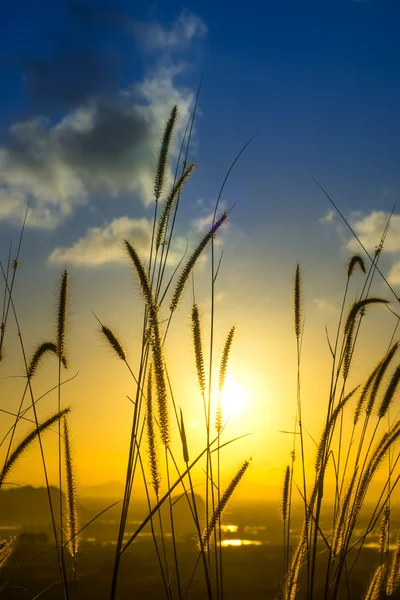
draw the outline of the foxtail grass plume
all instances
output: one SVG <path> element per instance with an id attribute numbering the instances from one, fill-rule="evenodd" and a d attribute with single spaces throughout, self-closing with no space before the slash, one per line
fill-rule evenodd
<path id="1" fill-rule="evenodd" d="M 153 405 L 153 368 L 151 363 L 149 370 L 147 384 L 146 405 L 147 411 L 146 418 L 147 430 L 148 450 L 149 462 L 151 477 L 151 481 L 156 497 L 158 498 L 160 489 L 161 479 L 159 469 L 156 434 L 154 428 Z"/>
<path id="2" fill-rule="evenodd" d="M 385 587 L 386 574 L 387 568 L 386 563 L 385 563 L 378 566 L 376 570 L 372 579 L 366 595 L 364 600 L 380 600 L 382 592 Z"/>
<path id="3" fill-rule="evenodd" d="M 10 557 L 14 551 L 17 543 L 17 539 L 15 535 L 6 540 L 0 540 L 0 568 L 4 567 Z"/>
<path id="4" fill-rule="evenodd" d="M 223 416 L 221 402 L 220 398 L 218 398 L 217 403 L 215 415 L 215 428 L 218 435 L 222 434 L 223 426 Z"/>
<path id="5" fill-rule="evenodd" d="M 397 545 L 393 557 L 390 572 L 388 579 L 386 592 L 389 597 L 394 596 L 399 588 L 400 584 L 400 534 L 398 534 L 397 539 Z"/>
<path id="6" fill-rule="evenodd" d="M 202 546 L 203 548 L 207 547 L 210 539 L 214 531 L 215 527 L 227 504 L 233 493 L 243 476 L 247 469 L 249 465 L 249 461 L 245 461 L 236 474 L 225 491 L 217 505 L 212 515 L 202 536 Z"/>
<path id="7" fill-rule="evenodd" d="M 101 330 L 107 340 L 118 356 L 121 360 L 126 361 L 126 355 L 124 350 L 121 344 L 111 329 L 104 325 L 102 325 Z"/>
<path id="8" fill-rule="evenodd" d="M 157 227 L 156 240 L 156 249 L 158 250 L 164 240 L 171 211 L 176 199 L 180 193 L 184 185 L 192 173 L 196 165 L 192 164 L 183 172 L 171 190 L 163 206 Z"/>
<path id="9" fill-rule="evenodd" d="M 369 376 L 363 388 L 356 406 L 353 419 L 354 427 L 358 421 L 365 404 L 373 383 L 378 372 L 381 366 L 384 359 L 381 359 L 372 371 Z"/>
<path id="10" fill-rule="evenodd" d="M 57 355 L 57 346 L 52 342 L 43 342 L 38 346 L 33 355 L 28 367 L 27 372 L 28 379 L 32 378 L 36 372 L 39 364 L 42 358 L 47 352 L 51 352 Z"/>
<path id="11" fill-rule="evenodd" d="M 70 408 L 65 408 L 48 419 L 26 436 L 23 440 L 10 455 L 8 459 L 5 463 L 0 473 L 0 487 L 4 482 L 14 464 L 28 446 L 41 434 L 64 416 L 70 412 Z"/>
<path id="12" fill-rule="evenodd" d="M 355 524 L 363 503 L 371 481 L 382 461 L 391 447 L 400 436 L 400 419 L 398 419 L 389 430 L 384 433 L 371 455 L 360 481 L 356 496 L 354 501 L 352 513 L 352 522 Z"/>
<path id="13" fill-rule="evenodd" d="M 358 466 L 356 466 L 347 489 L 338 513 L 335 519 L 332 538 L 331 547 L 332 555 L 334 559 L 339 554 L 343 547 L 345 542 L 345 535 L 348 528 L 350 508 L 351 506 L 351 502 L 358 473 Z"/>
<path id="14" fill-rule="evenodd" d="M 295 333 L 298 340 L 301 333 L 301 288 L 300 271 L 300 267 L 298 263 L 295 272 L 294 297 L 294 307 L 295 329 Z"/>
<path id="15" fill-rule="evenodd" d="M 388 368 L 398 348 L 399 344 L 395 343 L 382 360 L 378 370 L 373 381 L 369 398 L 367 404 L 366 409 L 366 413 L 368 416 L 371 415 L 380 387 Z"/>
<path id="16" fill-rule="evenodd" d="M 163 188 L 170 146 L 173 133 L 178 113 L 177 106 L 174 106 L 166 125 L 161 143 L 156 174 L 155 181 L 154 192 L 157 203 L 161 196 Z"/>
<path id="17" fill-rule="evenodd" d="M 219 372 L 218 385 L 218 390 L 220 394 L 223 389 L 225 383 L 227 371 L 228 362 L 233 340 L 235 332 L 235 327 L 232 327 L 229 332 L 225 342 L 221 359 Z"/>
<path id="18" fill-rule="evenodd" d="M 58 305 L 57 318 L 57 350 L 60 361 L 62 361 L 65 367 L 67 366 L 65 348 L 66 350 L 66 333 L 67 319 L 68 297 L 68 282 L 69 278 L 68 271 L 64 270 L 61 278 L 61 282 Z"/>
<path id="19" fill-rule="evenodd" d="M 357 386 L 339 402 L 334 410 L 333 410 L 330 418 L 324 429 L 320 442 L 317 449 L 317 453 L 315 466 L 315 470 L 318 472 L 322 466 L 322 462 L 325 452 L 330 436 L 333 431 L 338 417 L 340 413 L 351 398 L 357 390 L 359 386 Z"/>
<path id="20" fill-rule="evenodd" d="M 170 441 L 168 403 L 163 348 L 157 311 L 153 307 L 149 309 L 152 333 L 151 340 L 151 345 L 153 360 L 157 398 L 160 432 L 162 442 L 168 449 Z"/>
<path id="21" fill-rule="evenodd" d="M 382 518 L 380 530 L 379 541 L 379 551 L 382 556 L 387 552 L 389 543 L 389 534 L 390 512 L 390 508 L 388 504 L 384 508 Z"/>
<path id="22" fill-rule="evenodd" d="M 202 346 L 202 342 L 200 321 L 199 312 L 197 304 L 194 304 L 192 310 L 192 328 L 194 349 L 198 383 L 201 393 L 204 394 L 206 386 L 204 359 Z"/>
<path id="23" fill-rule="evenodd" d="M 355 322 L 353 321 L 347 334 L 344 348 L 343 353 L 343 369 L 342 371 L 343 375 L 343 379 L 347 379 L 349 373 L 351 361 L 353 353 L 355 323 Z"/>
<path id="24" fill-rule="evenodd" d="M 282 520 L 285 522 L 288 516 L 289 496 L 290 469 L 289 465 L 288 467 L 287 465 L 285 472 L 284 482 L 283 486 L 282 503 L 282 507 L 281 512 Z"/>
<path id="25" fill-rule="evenodd" d="M 351 276 L 357 265 L 365 275 L 366 271 L 366 270 L 364 262 L 361 256 L 357 255 L 354 255 L 349 261 L 347 268 L 347 278 L 349 279 Z"/>
<path id="26" fill-rule="evenodd" d="M 78 520 L 75 479 L 70 440 L 67 418 L 64 415 L 63 422 L 64 444 L 64 453 L 66 480 L 66 494 L 65 498 L 66 506 L 66 535 L 67 541 L 66 546 L 72 557 L 75 557 L 77 553 L 79 544 L 78 531 Z"/>
<path id="27" fill-rule="evenodd" d="M 368 306 L 372 304 L 388 304 L 388 300 L 376 297 L 365 298 L 365 299 L 354 302 L 348 314 L 344 327 L 344 334 L 347 336 L 353 323 L 360 312 Z"/>
<path id="28" fill-rule="evenodd" d="M 151 289 L 150 283 L 145 269 L 141 260 L 136 250 L 130 243 L 128 240 L 125 240 L 125 245 L 129 256 L 133 263 L 141 288 L 147 307 L 154 307 L 153 295 Z"/>
<path id="29" fill-rule="evenodd" d="M 181 438 L 183 455 L 183 459 L 186 464 L 189 463 L 189 454 L 187 440 L 185 430 L 183 417 L 182 410 L 180 410 L 180 434 Z"/>
<path id="30" fill-rule="evenodd" d="M 187 281 L 197 261 L 211 240 L 225 221 L 226 221 L 228 215 L 225 211 L 220 218 L 216 221 L 200 242 L 192 254 L 185 266 L 178 280 L 171 300 L 170 307 L 171 313 L 175 311 L 177 307 Z"/>
<path id="31" fill-rule="evenodd" d="M 388 386 L 380 406 L 378 410 L 378 416 L 381 420 L 385 416 L 393 399 L 395 393 L 397 389 L 400 379 L 400 366 L 398 366 L 395 371 L 391 378 Z"/>

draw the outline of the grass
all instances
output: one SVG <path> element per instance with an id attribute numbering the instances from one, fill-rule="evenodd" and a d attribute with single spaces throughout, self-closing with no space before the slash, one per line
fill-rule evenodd
<path id="1" fill-rule="evenodd" d="M 225 473 L 220 449 L 237 441 L 228 437 L 228 428 L 220 400 L 229 370 L 229 361 L 234 342 L 235 326 L 230 327 L 223 348 L 215 348 L 215 291 L 221 263 L 216 256 L 215 239 L 229 217 L 229 211 L 219 212 L 220 200 L 226 181 L 247 143 L 232 163 L 216 201 L 211 226 L 195 247 L 172 271 L 168 262 L 172 239 L 176 234 L 176 218 L 184 186 L 195 170 L 187 161 L 196 109 L 195 105 L 183 137 L 173 181 L 167 190 L 167 171 L 170 149 L 179 116 L 174 106 L 161 140 L 155 173 L 152 233 L 147 256 L 141 256 L 132 240 L 125 240 L 123 249 L 139 287 L 144 307 L 141 348 L 138 359 L 132 364 L 111 326 L 103 324 L 95 314 L 102 336 L 129 373 L 135 389 L 124 488 L 109 593 L 110 600 L 118 597 L 121 566 L 126 551 L 146 526 L 150 526 L 160 578 L 167 600 L 188 598 L 197 569 L 201 567 L 204 579 L 204 598 L 224 600 L 225 586 L 222 515 L 252 463 L 246 455 L 225 490 L 221 487 L 221 475 Z M 387 350 L 369 376 L 356 387 L 348 388 L 364 319 L 379 310 L 392 310 L 387 299 L 370 295 L 372 283 L 377 276 L 386 281 L 378 265 L 390 219 L 373 257 L 362 246 L 368 265 L 360 255 L 352 256 L 345 271 L 343 300 L 334 338 L 328 340 L 332 364 L 322 432 L 310 457 L 303 420 L 302 366 L 302 343 L 305 332 L 302 299 L 302 275 L 300 265 L 295 268 L 293 296 L 294 332 L 297 365 L 296 414 L 290 463 L 284 469 L 281 510 L 283 534 L 282 583 L 275 595 L 285 600 L 322 598 L 329 600 L 352 597 L 351 575 L 371 532 L 381 523 L 379 553 L 364 598 L 395 598 L 400 589 L 400 533 L 395 550 L 391 550 L 391 499 L 400 476 L 397 468 L 400 456 L 395 447 L 400 435 L 400 419 L 390 412 L 400 381 L 400 366 L 394 366 L 398 347 L 396 340 L 398 317 Z M 29 360 L 13 299 L 15 279 L 24 230 L 23 224 L 15 261 L 11 262 L 11 246 L 6 268 L 2 265 L 4 288 L 0 349 L 1 358 L 11 317 L 16 323 L 25 369 L 26 381 L 13 425 L 1 442 L 6 454 L 0 473 L 0 488 L 9 482 L 10 469 L 31 444 L 38 442 L 47 491 L 63 598 L 78 598 L 79 536 L 89 523 L 80 526 L 74 462 L 68 419 L 69 408 L 63 406 L 63 370 L 68 368 L 68 271 L 61 274 L 54 339 L 39 343 Z M 203 403 L 204 443 L 202 451 L 194 458 L 183 412 L 177 404 L 165 351 L 175 316 L 179 312 L 183 293 L 193 298 L 191 314 L 193 354 L 198 390 Z M 198 551 L 189 582 L 184 581 L 175 529 L 174 492 L 188 505 L 197 537 Z M 43 421 L 38 420 L 35 378 L 44 361 L 57 357 L 57 412 Z M 196 300 L 194 273 L 199 261 L 209 248 L 211 256 L 210 275 L 210 329 L 205 331 Z M 48 431 L 58 436 L 58 467 L 59 507 L 52 501 L 42 437 Z M 143 485 L 149 513 L 135 531 L 128 534 L 127 519 L 132 496 Z M 386 469 L 387 477 L 367 520 L 360 518 L 372 483 L 381 469 Z M 204 471 L 202 494 L 205 499 L 205 519 L 200 515 L 192 471 L 201 464 Z M 291 527 L 294 505 L 300 500 L 304 516 L 300 538 L 295 540 Z M 0 567 L 12 556 L 16 542 L 12 537 L 0 546 Z M 29 411 L 34 428 L 17 443 L 20 422 L 26 419 Z M 362 272 L 366 280 L 359 294 L 351 290 L 355 269 Z M 333 509 L 327 513 L 327 481 L 334 481 Z M 352 423 L 351 436 L 346 438 L 343 424 L 350 419 Z M 179 431 L 178 444 L 173 444 L 171 429 Z M 316 574 L 323 573 L 323 586 L 316 585 Z M 216 351 L 221 351 L 218 374 L 215 365 Z M 171 530 L 171 552 L 164 531 Z"/>

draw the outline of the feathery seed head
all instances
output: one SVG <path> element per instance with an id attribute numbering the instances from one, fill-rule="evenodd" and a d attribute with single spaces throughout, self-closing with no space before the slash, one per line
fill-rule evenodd
<path id="1" fill-rule="evenodd" d="M 14 551 L 17 543 L 17 540 L 16 536 L 11 536 L 8 540 L 4 540 L 0 541 L 0 567 L 4 566 Z"/>
<path id="2" fill-rule="evenodd" d="M 154 188 L 155 199 L 158 201 L 162 193 L 168 157 L 172 136 L 178 113 L 177 106 L 174 106 L 166 125 L 163 136 L 160 149 Z"/>
<path id="3" fill-rule="evenodd" d="M 186 435 L 185 430 L 183 418 L 182 410 L 180 410 L 180 431 L 182 446 L 183 453 L 183 457 L 185 464 L 189 463 L 189 454 Z"/>
<path id="4" fill-rule="evenodd" d="M 220 364 L 218 384 L 218 390 L 221 394 L 225 383 L 226 378 L 228 361 L 230 353 L 235 332 L 235 327 L 233 326 L 230 330 L 226 339 L 224 346 Z"/>
<path id="5" fill-rule="evenodd" d="M 233 493 L 243 476 L 247 469 L 249 465 L 249 461 L 245 461 L 231 481 L 221 498 L 214 511 L 210 518 L 205 530 L 202 536 L 202 548 L 206 547 L 214 531 L 215 526 Z"/>
<path id="6" fill-rule="evenodd" d="M 75 479 L 70 440 L 68 424 L 66 416 L 63 419 L 64 441 L 64 455 L 66 479 L 67 483 L 66 488 L 66 495 L 65 499 L 66 505 L 66 526 L 67 548 L 73 558 L 75 557 L 78 551 L 79 542 L 78 533 L 78 521 Z"/>
<path id="7" fill-rule="evenodd" d="M 204 359 L 202 347 L 201 329 L 199 313 L 198 306 L 194 303 L 192 310 L 192 325 L 193 341 L 194 345 L 196 366 L 198 383 L 201 392 L 204 394 L 206 386 Z"/>
<path id="8" fill-rule="evenodd" d="M 163 244 L 171 211 L 175 201 L 179 195 L 184 185 L 195 168 L 195 164 L 191 164 L 183 173 L 173 187 L 170 192 L 163 206 L 157 228 L 156 237 L 156 250 Z"/>
<path id="9" fill-rule="evenodd" d="M 147 407 L 146 421 L 147 427 L 148 450 L 151 479 L 152 485 L 157 498 L 158 498 L 160 489 L 161 479 L 159 469 L 157 446 L 157 440 L 154 427 L 153 406 L 153 369 L 151 364 L 149 369 L 147 387 L 146 403 Z"/>
<path id="10" fill-rule="evenodd" d="M 388 368 L 400 344 L 397 341 L 387 353 L 380 363 L 373 381 L 371 390 L 369 398 L 366 409 L 366 414 L 371 415 L 380 386 L 382 382 Z"/>
<path id="11" fill-rule="evenodd" d="M 65 408 L 48 419 L 28 434 L 23 440 L 9 456 L 0 472 L 0 487 L 4 482 L 14 464 L 28 446 L 47 429 L 51 427 L 55 423 L 65 415 L 70 412 L 70 408 Z"/>
<path id="12" fill-rule="evenodd" d="M 30 380 L 35 374 L 42 357 L 48 352 L 51 352 L 57 355 L 57 346 L 52 342 L 44 342 L 39 345 L 35 351 L 29 364 L 27 371 L 27 376 Z"/>
<path id="13" fill-rule="evenodd" d="M 177 282 L 170 304 L 170 311 L 174 312 L 176 309 L 183 292 L 186 283 L 197 261 L 207 246 L 210 241 L 225 221 L 228 215 L 225 211 L 222 216 L 217 220 L 211 228 L 205 235 L 192 254 L 185 266 Z"/>
<path id="14" fill-rule="evenodd" d="M 104 335 L 118 356 L 121 360 L 126 361 L 126 355 L 124 350 L 121 344 L 111 329 L 104 325 L 102 325 L 101 330 Z"/>
<path id="15" fill-rule="evenodd" d="M 57 317 L 57 350 L 60 361 L 65 357 L 66 335 L 67 316 L 68 300 L 68 282 L 69 278 L 68 271 L 64 270 L 61 278 L 61 282 L 59 296 Z"/>
<path id="16" fill-rule="evenodd" d="M 392 401 L 400 380 L 400 366 L 398 366 L 392 376 L 384 396 L 378 411 L 378 416 L 381 420 L 385 415 Z"/>
<path id="17" fill-rule="evenodd" d="M 347 336 L 353 323 L 361 310 L 372 304 L 388 304 L 388 300 L 376 297 L 370 297 L 354 302 L 348 314 L 344 327 L 344 335 Z"/>
<path id="18" fill-rule="evenodd" d="M 155 311 L 155 307 L 151 287 L 148 277 L 147 273 L 137 252 L 127 239 L 125 241 L 125 245 L 129 256 L 132 261 L 136 271 L 142 291 L 145 301 L 148 307 L 153 307 Z"/>
<path id="19" fill-rule="evenodd" d="M 361 256 L 357 255 L 354 255 L 349 261 L 347 268 L 347 278 L 349 279 L 351 276 L 356 266 L 358 266 L 365 275 L 366 272 L 365 265 L 363 260 Z"/>
<path id="20" fill-rule="evenodd" d="M 282 520 L 285 522 L 288 516 L 289 493 L 290 472 L 290 468 L 291 467 L 287 466 L 285 472 L 282 499 L 282 510 L 281 512 L 282 516 Z"/>
<path id="21" fill-rule="evenodd" d="M 297 338 L 299 338 L 301 333 L 301 286 L 300 271 L 300 267 L 297 263 L 295 274 L 294 295 L 294 306 L 295 328 L 295 333 Z"/>

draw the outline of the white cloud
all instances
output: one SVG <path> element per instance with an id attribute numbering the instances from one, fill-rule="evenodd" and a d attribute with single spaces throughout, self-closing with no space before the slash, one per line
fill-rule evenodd
<path id="1" fill-rule="evenodd" d="M 137 194 L 145 204 L 152 200 L 155 165 L 162 128 L 173 105 L 177 104 L 179 108 L 181 129 L 187 118 L 192 95 L 189 91 L 176 88 L 170 73 L 160 69 L 153 75 L 108 99 L 97 99 L 68 114 L 59 123 L 51 124 L 47 119 L 33 119 L 13 124 L 10 128 L 7 145 L 0 149 L 0 219 L 19 222 L 29 200 L 31 206 L 27 225 L 45 228 L 55 227 L 71 214 L 77 206 L 88 203 L 93 198 L 100 195 L 115 198 L 123 194 Z M 173 152 L 177 149 L 178 141 L 176 137 Z"/>
<path id="2" fill-rule="evenodd" d="M 387 278 L 389 283 L 392 285 L 400 285 L 400 261 L 394 263 L 389 273 Z"/>
<path id="3" fill-rule="evenodd" d="M 373 251 L 379 244 L 384 230 L 387 224 L 390 214 L 383 211 L 372 211 L 371 213 L 351 222 L 353 228 L 360 240 L 368 251 Z M 400 251 L 400 215 L 393 214 L 391 218 L 388 232 L 384 244 L 384 250 L 388 253 L 396 253 Z M 353 251 L 359 251 L 360 247 L 356 239 L 352 238 L 348 243 L 348 248 Z"/>
<path id="4" fill-rule="evenodd" d="M 68 263 L 77 265 L 96 266 L 103 265 L 109 263 L 120 263 L 124 262 L 123 240 L 127 239 L 132 241 L 139 252 L 144 254 L 148 249 L 151 237 L 152 227 L 152 222 L 145 218 L 133 219 L 125 217 L 115 219 L 103 227 L 91 227 L 83 237 L 78 240 L 69 248 L 55 248 L 49 257 L 49 261 L 53 263 Z"/>
<path id="5" fill-rule="evenodd" d="M 65 264 L 73 264 L 77 266 L 97 267 L 107 264 L 126 263 L 123 241 L 127 239 L 132 243 L 137 251 L 144 257 L 148 256 L 152 231 L 152 220 L 143 217 L 136 219 L 125 216 L 113 220 L 102 227 L 90 227 L 84 236 L 68 247 L 57 247 L 51 253 L 48 259 L 50 263 Z M 178 235 L 173 241 L 168 257 L 168 265 L 176 265 L 185 253 L 187 245 L 187 239 Z"/>
<path id="6" fill-rule="evenodd" d="M 167 28 L 157 21 L 147 22 L 133 22 L 132 27 L 134 35 L 140 40 L 145 50 L 149 51 L 182 49 L 191 41 L 195 38 L 202 38 L 206 36 L 208 29 L 206 24 L 203 19 L 199 16 L 184 8 L 178 18 L 173 21 L 171 27 Z"/>
<path id="7" fill-rule="evenodd" d="M 318 298 L 314 298 L 312 301 L 318 310 L 328 312 L 333 312 L 337 310 L 337 308 L 335 304 L 330 300 L 326 298 L 320 297 Z"/>
<path id="8" fill-rule="evenodd" d="M 335 211 L 329 209 L 324 217 L 319 218 L 319 222 L 324 223 L 331 223 L 334 219 L 336 215 Z"/>

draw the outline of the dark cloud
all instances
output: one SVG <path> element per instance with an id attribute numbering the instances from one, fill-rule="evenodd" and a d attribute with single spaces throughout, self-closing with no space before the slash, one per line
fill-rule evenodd
<path id="1" fill-rule="evenodd" d="M 62 110 L 79 105 L 95 95 L 107 93 L 116 89 L 119 75 L 122 67 L 121 60 L 115 55 L 108 54 L 101 55 L 90 51 L 61 49 L 48 56 L 23 60 L 21 66 L 23 72 L 25 87 L 32 105 L 42 112 L 51 111 L 55 109 Z"/>

